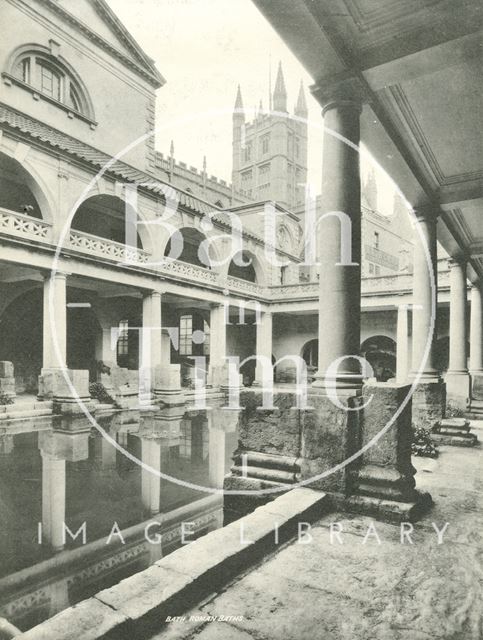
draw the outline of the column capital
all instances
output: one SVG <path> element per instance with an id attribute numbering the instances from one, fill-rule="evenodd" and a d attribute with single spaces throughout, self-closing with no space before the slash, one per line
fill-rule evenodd
<path id="1" fill-rule="evenodd" d="M 339 79 L 330 84 L 314 84 L 309 88 L 312 94 L 322 107 L 322 116 L 330 109 L 341 107 L 348 107 L 361 112 L 363 103 L 367 101 L 368 93 L 366 88 L 363 83 L 358 77 L 342 74 Z"/>
<path id="2" fill-rule="evenodd" d="M 448 261 L 448 265 L 450 269 L 456 268 L 465 268 L 467 263 L 467 258 L 464 256 L 458 256 L 454 257 L 451 257 Z"/>
<path id="3" fill-rule="evenodd" d="M 414 207 L 413 211 L 417 221 L 422 222 L 437 223 L 437 221 L 441 215 L 442 212 L 438 205 L 426 205 L 422 206 Z"/>
<path id="4" fill-rule="evenodd" d="M 72 275 L 70 274 L 72 273 L 61 270 L 56 270 L 52 269 L 52 270 L 42 272 L 42 276 L 44 280 L 44 281 L 48 281 L 53 277 L 57 279 L 62 279 L 66 280 L 68 276 Z"/>

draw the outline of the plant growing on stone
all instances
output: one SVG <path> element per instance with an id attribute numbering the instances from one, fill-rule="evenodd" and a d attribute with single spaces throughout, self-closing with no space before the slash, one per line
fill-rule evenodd
<path id="1" fill-rule="evenodd" d="M 435 458 L 439 455 L 437 448 L 431 438 L 430 431 L 421 427 L 417 428 L 413 428 L 413 435 L 411 448 L 413 455 L 417 456 Z"/>
<path id="2" fill-rule="evenodd" d="M 447 403 L 445 413 L 446 417 L 451 418 L 457 418 L 464 417 L 465 413 L 465 411 L 461 408 L 456 406 L 451 403 Z"/>
<path id="3" fill-rule="evenodd" d="M 14 401 L 13 397 L 9 394 L 2 392 L 0 392 L 0 405 L 9 405 L 14 403 Z"/>
<path id="4" fill-rule="evenodd" d="M 115 402 L 113 398 L 109 394 L 103 384 L 99 382 L 92 382 L 89 387 L 89 391 L 91 398 L 97 399 L 100 403 L 105 404 L 114 404 Z"/>

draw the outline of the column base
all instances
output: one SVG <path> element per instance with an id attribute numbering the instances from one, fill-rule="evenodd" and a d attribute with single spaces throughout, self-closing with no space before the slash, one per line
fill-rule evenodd
<path id="1" fill-rule="evenodd" d="M 467 447 L 472 447 L 476 445 L 478 441 L 477 435 L 470 433 L 470 422 L 464 418 L 445 418 L 436 424 L 433 428 L 431 434 L 431 438 L 435 443 L 445 445 Z"/>
<path id="2" fill-rule="evenodd" d="M 479 371 L 470 371 L 471 381 L 471 398 L 475 400 L 483 400 L 483 370 Z"/>
<path id="3" fill-rule="evenodd" d="M 439 379 L 439 381 L 425 381 L 418 384 L 412 396 L 412 424 L 414 428 L 418 428 L 431 429 L 432 426 L 443 418 L 445 414 L 446 398 L 446 392 L 445 383 Z"/>
<path id="4" fill-rule="evenodd" d="M 336 508 L 351 513 L 369 516 L 378 520 L 386 522 L 392 522 L 398 524 L 402 522 L 415 522 L 421 518 L 433 505 L 433 501 L 431 495 L 425 491 L 415 490 L 412 501 L 405 502 L 368 496 L 355 495 L 344 498 L 339 496 L 332 496 L 333 503 Z"/>
<path id="5" fill-rule="evenodd" d="M 153 394 L 156 402 L 161 402 L 166 405 L 171 406 L 178 406 L 185 403 L 185 394 L 181 386 L 180 364 L 170 364 L 156 367 L 154 390 Z"/>
<path id="6" fill-rule="evenodd" d="M 364 379 L 362 375 L 350 373 L 346 374 L 339 374 L 336 378 L 330 379 L 323 375 L 317 372 L 314 377 L 311 387 L 315 389 L 320 389 L 324 391 L 326 395 L 349 393 L 354 392 L 358 395 L 358 393 L 362 388 Z"/>
<path id="7" fill-rule="evenodd" d="M 468 371 L 448 371 L 445 377 L 447 402 L 448 406 L 452 406 L 458 409 L 465 410 L 467 409 L 470 403 L 471 391 L 470 393 L 471 383 L 470 376 Z"/>
<path id="8" fill-rule="evenodd" d="M 81 406 L 81 401 L 87 409 L 91 409 L 93 405 L 90 398 L 89 389 L 89 371 L 85 370 L 75 370 L 55 368 L 43 368 L 39 377 L 39 397 L 45 400 L 49 399 L 53 401 L 53 413 L 71 414 L 73 415 L 81 413 L 85 410 Z M 66 375 L 70 381 L 73 388 L 67 383 Z"/>

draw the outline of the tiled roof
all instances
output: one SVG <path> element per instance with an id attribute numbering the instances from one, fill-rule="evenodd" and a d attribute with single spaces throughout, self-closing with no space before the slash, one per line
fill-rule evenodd
<path id="1" fill-rule="evenodd" d="M 139 170 L 126 163 L 119 160 L 112 161 L 112 157 L 77 139 L 70 136 L 31 117 L 21 113 L 5 105 L 0 102 L 0 125 L 3 129 L 5 125 L 60 151 L 76 157 L 99 169 L 104 168 L 108 163 L 112 163 L 106 171 L 107 175 L 112 175 L 127 182 L 138 183 L 149 183 L 154 186 L 146 188 L 156 193 L 160 193 L 164 186 L 168 186 L 178 193 L 180 205 L 200 214 L 205 214 L 217 210 L 217 207 L 179 189 L 168 183 L 163 182 L 149 174 Z"/>

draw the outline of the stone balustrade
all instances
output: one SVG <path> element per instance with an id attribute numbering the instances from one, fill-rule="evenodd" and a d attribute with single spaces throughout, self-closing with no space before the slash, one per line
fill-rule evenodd
<path id="1" fill-rule="evenodd" d="M 33 239 L 41 241 L 49 241 L 51 238 L 51 230 L 52 226 L 48 223 L 40 219 L 10 210 L 2 208 L 0 208 L 0 233 L 29 239 Z"/>
<path id="2" fill-rule="evenodd" d="M 146 264 L 149 259 L 149 253 L 136 247 L 132 247 L 104 238 L 75 230 L 71 230 L 69 236 L 69 244 L 71 248 L 78 249 L 84 252 L 126 264 L 135 263 Z"/>

